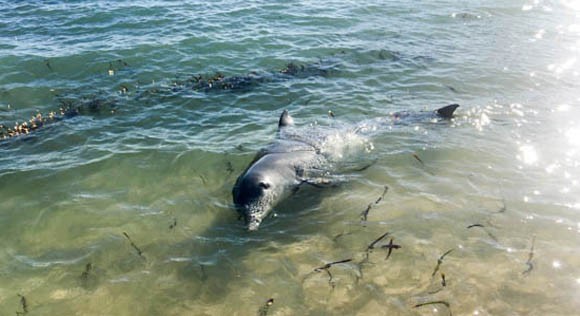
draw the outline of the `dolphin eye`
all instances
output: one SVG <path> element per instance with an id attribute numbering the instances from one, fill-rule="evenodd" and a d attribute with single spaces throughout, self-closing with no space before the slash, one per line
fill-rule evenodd
<path id="1" fill-rule="evenodd" d="M 268 189 L 270 188 L 270 184 L 269 183 L 261 182 L 259 183 L 259 187 L 261 187 L 263 189 Z"/>

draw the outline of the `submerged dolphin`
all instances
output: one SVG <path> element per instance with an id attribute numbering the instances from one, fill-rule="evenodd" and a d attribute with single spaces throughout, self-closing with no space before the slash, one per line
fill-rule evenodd
<path id="1" fill-rule="evenodd" d="M 280 117 L 278 125 L 278 138 L 267 147 L 259 151 L 253 160 L 237 179 L 232 191 L 234 204 L 237 210 L 244 219 L 249 231 L 257 230 L 261 223 L 278 203 L 297 190 L 299 186 L 306 183 L 317 186 L 328 184 L 325 168 L 328 164 L 328 158 L 317 144 L 305 138 L 297 137 L 286 130 L 295 124 L 286 109 Z M 450 119 L 459 105 L 453 104 L 425 114 L 430 118 L 437 118 Z M 411 115 L 409 112 L 394 113 L 391 118 L 396 121 Z"/>

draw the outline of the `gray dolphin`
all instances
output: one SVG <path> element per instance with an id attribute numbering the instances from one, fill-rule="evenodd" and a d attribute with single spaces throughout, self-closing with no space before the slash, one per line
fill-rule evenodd
<path id="1" fill-rule="evenodd" d="M 307 169 L 315 168 L 323 164 L 325 160 L 324 156 L 319 154 L 314 146 L 298 140 L 294 140 L 283 137 L 283 129 L 293 126 L 293 120 L 286 109 L 280 117 L 279 123 L 278 138 L 267 147 L 259 151 L 253 160 L 246 169 L 238 178 L 232 191 L 234 202 L 238 210 L 243 217 L 249 230 L 256 230 L 275 205 L 288 196 L 301 184 L 307 180 Z"/>
<path id="2" fill-rule="evenodd" d="M 287 129 L 295 124 L 287 110 L 284 110 L 279 120 L 278 127 L 278 136 L 274 142 L 265 148 L 259 151 L 252 161 L 237 179 L 232 191 L 233 201 L 237 210 L 244 219 L 248 230 L 252 231 L 257 230 L 262 222 L 279 202 L 286 198 L 298 189 L 300 185 L 307 183 L 316 186 L 323 186 L 329 184 L 323 167 L 328 166 L 328 159 L 322 152 L 317 144 L 310 142 L 305 138 L 295 137 L 290 133 L 286 133 Z M 426 116 L 447 119 L 452 118 L 454 112 L 460 105 L 452 104 L 432 112 L 428 112 Z M 397 121 L 411 114 L 406 112 L 393 114 L 392 118 Z"/>

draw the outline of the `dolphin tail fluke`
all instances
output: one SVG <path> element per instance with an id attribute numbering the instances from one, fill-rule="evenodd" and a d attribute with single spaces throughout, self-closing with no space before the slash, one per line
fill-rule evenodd
<path id="1" fill-rule="evenodd" d="M 457 104 L 451 104 L 444 107 L 440 108 L 436 110 L 437 115 L 443 118 L 447 119 L 451 119 L 453 117 L 454 111 L 460 106 Z"/>
<path id="2" fill-rule="evenodd" d="M 289 110 L 284 110 L 280 117 L 279 121 L 278 128 L 286 127 L 287 126 L 291 126 L 294 124 L 294 120 L 293 119 L 290 115 L 288 111 Z"/>

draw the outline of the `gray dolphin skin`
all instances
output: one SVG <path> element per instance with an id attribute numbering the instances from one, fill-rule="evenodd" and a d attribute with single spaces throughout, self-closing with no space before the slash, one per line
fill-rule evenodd
<path id="1" fill-rule="evenodd" d="M 289 196 L 298 189 L 300 185 L 307 183 L 317 186 L 321 186 L 327 184 L 322 171 L 328 160 L 316 145 L 284 132 L 295 123 L 286 109 L 280 117 L 278 125 L 278 135 L 275 141 L 264 149 L 260 150 L 250 164 L 237 179 L 232 191 L 235 207 L 242 217 L 248 230 L 255 231 L 278 203 Z M 450 119 L 459 105 L 452 104 L 431 112 L 427 112 L 427 116 L 445 119 Z M 407 112 L 392 114 L 396 120 L 413 115 Z"/>
<path id="2" fill-rule="evenodd" d="M 279 123 L 278 137 L 275 142 L 258 152 L 256 156 L 246 169 L 238 178 L 233 189 L 233 199 L 237 209 L 243 217 L 249 230 L 257 230 L 263 220 L 280 201 L 288 196 L 301 184 L 307 180 L 306 169 L 317 167 L 324 163 L 325 157 L 317 153 L 315 146 L 296 140 L 283 138 L 284 129 L 293 125 L 293 120 L 286 109 L 280 117 Z"/>

